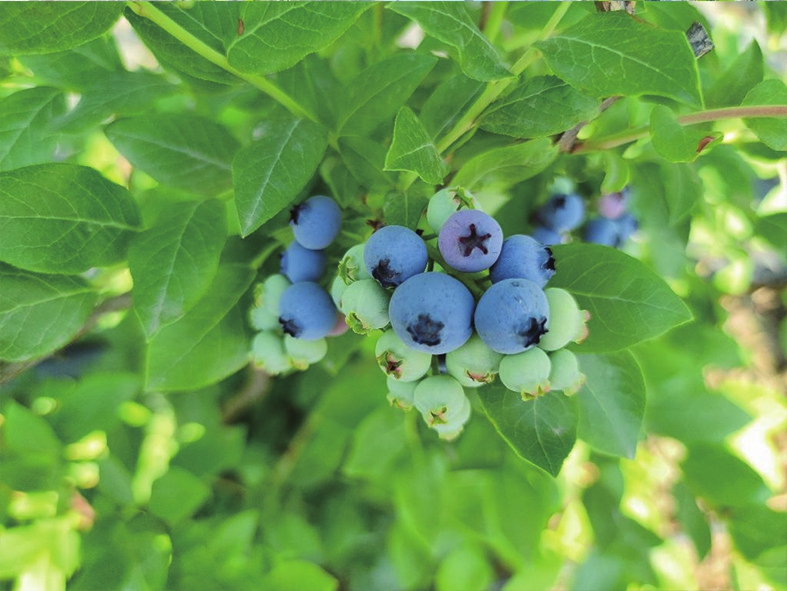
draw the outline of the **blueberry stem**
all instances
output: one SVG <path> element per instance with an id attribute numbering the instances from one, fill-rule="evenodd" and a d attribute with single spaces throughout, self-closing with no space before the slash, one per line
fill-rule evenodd
<path id="1" fill-rule="evenodd" d="M 426 245 L 430 260 L 438 263 L 444 269 L 445 273 L 457 279 L 465 285 L 477 301 L 483 294 L 483 290 L 477 285 L 473 279 L 469 278 L 464 274 L 455 271 L 447 264 L 437 248 L 428 244 Z"/>

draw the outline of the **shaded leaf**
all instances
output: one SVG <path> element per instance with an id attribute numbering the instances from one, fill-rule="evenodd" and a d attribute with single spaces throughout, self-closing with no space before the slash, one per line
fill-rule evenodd
<path id="1" fill-rule="evenodd" d="M 582 121 L 590 120 L 598 114 L 599 101 L 582 94 L 555 76 L 540 76 L 531 79 L 505 97 L 502 101 L 492 104 L 480 119 L 479 126 L 488 131 L 520 138 L 532 138 L 553 135 L 570 129 Z"/>
<path id="2" fill-rule="evenodd" d="M 94 266 L 106 266 L 123 260 L 128 239 L 141 223 L 136 202 L 126 189 L 109 181 L 92 168 L 62 163 L 51 163 L 30 166 L 0 173 L 0 260 L 32 271 L 69 274 L 82 272 Z"/>
<path id="3" fill-rule="evenodd" d="M 670 109 L 662 105 L 656 105 L 651 113 L 650 124 L 650 133 L 653 146 L 657 153 L 671 162 L 690 162 L 696 159 L 707 147 L 708 143 L 720 139 L 721 134 L 717 132 L 708 132 L 690 127 L 684 127 L 679 123 Z"/>
<path id="4" fill-rule="evenodd" d="M 532 141 L 499 148 L 495 148 L 477 155 L 464 164 L 453 179 L 452 184 L 465 187 L 470 190 L 478 190 L 484 187 L 506 188 L 514 184 L 537 175 L 549 166 L 557 156 L 558 152 L 549 139 L 541 138 Z"/>
<path id="5" fill-rule="evenodd" d="M 154 481 L 152 485 L 149 506 L 150 512 L 170 524 L 178 523 L 193 514 L 204 502 L 210 495 L 210 488 L 200 479 L 184 469 L 172 466 L 164 475 Z"/>
<path id="6" fill-rule="evenodd" d="M 318 124 L 305 120 L 287 118 L 267 122 L 261 140 L 239 151 L 232 164 L 232 170 L 235 187 L 235 202 L 242 235 L 247 236 L 278 213 L 290 205 L 317 170 L 328 144 L 326 130 Z"/>
<path id="7" fill-rule="evenodd" d="M 239 147 L 237 140 L 222 126 L 206 118 L 183 114 L 150 114 L 121 119 L 110 124 L 105 130 L 106 135 L 119 151 L 133 164 L 161 183 L 202 195 L 215 196 L 232 185 L 231 162 Z"/>
<path id="8" fill-rule="evenodd" d="M 747 93 L 756 85 L 763 81 L 764 73 L 764 61 L 762 52 L 756 40 L 752 40 L 746 50 L 739 54 L 736 58 L 714 82 L 706 94 L 706 102 L 708 106 L 713 108 L 727 106 L 739 106 Z"/>
<path id="9" fill-rule="evenodd" d="M 466 110 L 478 98 L 485 88 L 485 84 L 460 74 L 449 77 L 434 90 L 427 99 L 420 111 L 420 118 L 431 138 L 436 139 L 452 128 Z"/>
<path id="10" fill-rule="evenodd" d="M 59 138 L 52 128 L 52 122 L 64 114 L 66 110 L 65 96 L 57 89 L 42 86 L 19 91 L 0 100 L 0 112 L 4 113 L 0 121 L 0 171 L 52 161 Z"/>
<path id="11" fill-rule="evenodd" d="M 339 139 L 339 150 L 343 161 L 356 180 L 369 190 L 387 190 L 393 188 L 395 184 L 395 180 L 392 175 L 383 171 L 386 154 L 386 150 L 380 143 L 361 136 L 348 136 Z"/>
<path id="12" fill-rule="evenodd" d="M 97 298 L 87 283 L 80 278 L 61 275 L 38 275 L 0 264 L 0 283 L 2 287 L 2 297 L 0 301 L 0 359 L 15 362 L 25 361 L 44 356 L 69 342 L 84 324 L 92 310 Z"/>
<path id="13" fill-rule="evenodd" d="M 387 8 L 416 21 L 427 34 L 449 45 L 455 52 L 463 72 L 469 77 L 481 81 L 488 81 L 506 77 L 511 75 L 497 51 L 482 33 L 471 19 L 464 4 L 460 2 L 406 2 L 388 4 Z"/>
<path id="14" fill-rule="evenodd" d="M 773 150 L 787 150 L 787 117 L 779 118 L 750 118 L 744 119 L 744 123 L 755 133 L 760 140 Z M 747 93 L 741 104 L 745 106 L 762 105 L 787 105 L 787 85 L 784 81 L 776 79 L 768 79 L 758 84 Z"/>
<path id="15" fill-rule="evenodd" d="M 486 415 L 499 433 L 520 457 L 538 466 L 553 476 L 557 476 L 565 459 L 573 448 L 576 438 L 577 425 L 579 418 L 575 400 L 555 392 L 524 402 L 520 395 L 501 386 L 486 386 L 479 396 Z"/>
<path id="16" fill-rule="evenodd" d="M 226 236 L 224 218 L 225 206 L 214 199 L 202 202 L 179 202 L 171 204 L 159 217 L 154 226 L 136 236 L 129 248 L 129 269 L 134 280 L 133 294 L 134 308 L 148 337 L 154 335 L 161 327 L 178 319 L 191 309 L 206 291 L 215 275 Z"/>
<path id="17" fill-rule="evenodd" d="M 425 182 L 435 185 L 441 183 L 448 171 L 447 167 L 417 116 L 407 107 L 402 107 L 396 117 L 392 143 L 386 155 L 384 170 L 390 170 L 414 172 Z"/>
<path id="18" fill-rule="evenodd" d="M 644 414 L 646 393 L 642 373 L 634 357 L 627 351 L 600 355 L 579 355 L 580 368 L 586 377 L 586 382 L 576 396 L 578 403 L 580 417 L 578 431 L 578 436 L 599 451 L 616 456 L 631 458 L 635 456 Z"/>
<path id="19" fill-rule="evenodd" d="M 98 37 L 110 29 L 120 16 L 125 6 L 121 3 L 109 2 L 104 3 L 88 2 L 21 2 L 6 4 L 0 12 L 0 55 L 42 54 L 60 51 L 81 45 Z"/>

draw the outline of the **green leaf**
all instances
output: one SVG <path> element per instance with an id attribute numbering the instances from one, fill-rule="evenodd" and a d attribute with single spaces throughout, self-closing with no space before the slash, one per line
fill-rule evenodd
<path id="1" fill-rule="evenodd" d="M 36 87 L 19 91 L 0 100 L 0 112 L 4 113 L 0 121 L 0 171 L 51 161 L 60 138 L 53 132 L 52 122 L 64 114 L 66 110 L 65 95 L 57 89 L 46 87 Z"/>
<path id="2" fill-rule="evenodd" d="M 580 367 L 586 378 L 586 382 L 576 396 L 579 407 L 579 417 L 578 436 L 600 452 L 631 459 L 635 456 L 644 414 L 646 394 L 642 373 L 634 357 L 627 351 L 600 355 L 579 355 Z"/>
<path id="3" fill-rule="evenodd" d="M 468 77 L 481 81 L 489 81 L 506 77 L 511 75 L 495 48 L 480 31 L 470 17 L 463 3 L 459 2 L 414 2 L 410 3 L 388 3 L 387 8 L 416 21 L 427 34 L 450 46 L 455 54 L 463 71 Z"/>
<path id="4" fill-rule="evenodd" d="M 703 498 L 713 509 L 738 508 L 754 504 L 764 504 L 771 495 L 771 493 L 757 472 L 749 465 L 718 444 L 695 444 L 690 446 L 688 456 L 681 465 L 685 481 L 695 495 Z"/>
<path id="5" fill-rule="evenodd" d="M 105 128 L 106 135 L 119 151 L 133 164 L 161 183 L 202 195 L 215 196 L 232 185 L 231 165 L 232 159 L 239 147 L 237 140 L 222 126 L 207 118 L 182 114 L 150 114 L 117 120 Z"/>
<path id="6" fill-rule="evenodd" d="M 189 472 L 177 467 L 171 467 L 168 472 L 153 482 L 149 504 L 150 512 L 170 524 L 175 524 L 185 519 L 194 513 L 205 501 L 210 495 L 210 488 L 200 479 Z"/>
<path id="7" fill-rule="evenodd" d="M 95 83 L 96 79 L 100 78 L 109 73 L 120 72 L 124 70 L 122 61 L 113 37 L 105 35 L 83 45 L 64 51 L 42 55 L 34 55 L 22 56 L 18 58 L 25 67 L 33 72 L 36 78 L 47 84 L 63 89 L 80 92 Z"/>
<path id="8" fill-rule="evenodd" d="M 91 312 L 96 301 L 96 295 L 82 278 L 59 275 L 41 275 L 27 272 L 0 264 L 0 282 L 3 296 L 0 300 L 0 359 L 15 362 L 25 361 L 41 357 L 68 343 L 84 324 Z"/>
<path id="9" fill-rule="evenodd" d="M 491 149 L 472 158 L 462 166 L 452 181 L 453 185 L 461 186 L 473 191 L 489 187 L 500 188 L 505 188 L 522 181 L 535 176 L 547 168 L 556 158 L 558 153 L 557 149 L 548 138 L 541 138 L 535 140 L 504 147 Z"/>
<path id="10" fill-rule="evenodd" d="M 60 51 L 81 45 L 98 37 L 110 29 L 120 16 L 124 6 L 122 3 L 70 2 L 39 2 L 33 3 L 21 2 L 5 5 L 0 13 L 0 55 L 9 55 L 42 54 Z"/>
<path id="11" fill-rule="evenodd" d="M 687 164 L 679 164 L 661 163 L 661 177 L 664 187 L 663 195 L 669 212 L 669 224 L 673 226 L 687 217 L 695 205 L 703 199 L 704 188 L 701 180 L 695 169 Z"/>
<path id="12" fill-rule="evenodd" d="M 382 481 L 388 478 L 394 458 L 405 448 L 406 440 L 404 421 L 400 413 L 388 406 L 380 406 L 363 420 L 353 434 L 352 444 L 343 464 L 343 472 L 351 478 L 362 478 L 373 481 Z"/>
<path id="13" fill-rule="evenodd" d="M 575 401 L 555 392 L 524 402 L 520 395 L 501 386 L 486 386 L 479 396 L 485 413 L 498 432 L 519 456 L 543 469 L 554 477 L 558 475 L 565 459 L 573 448 L 576 440 L 577 425 L 579 418 Z"/>
<path id="14" fill-rule="evenodd" d="M 133 115 L 147 112 L 156 101 L 177 92 L 178 88 L 163 77 L 145 72 L 120 72 L 102 75 L 85 88 L 76 107 L 60 122 L 58 128 L 65 132 L 78 132 L 97 125 L 113 115 Z"/>
<path id="15" fill-rule="evenodd" d="M 407 107 L 402 107 L 396 117 L 392 143 L 386 155 L 385 166 L 384 170 L 415 172 L 425 182 L 435 185 L 440 184 L 448 171 L 447 167 L 423 126 L 416 115 Z"/>
<path id="16" fill-rule="evenodd" d="M 386 154 L 386 150 L 380 143 L 361 136 L 349 136 L 338 139 L 339 149 L 342 159 L 351 173 L 359 183 L 369 190 L 385 191 L 394 188 L 395 180 L 391 174 L 387 174 L 383 170 Z"/>
<path id="17" fill-rule="evenodd" d="M 539 76 L 529 80 L 523 85 L 518 87 L 501 101 L 493 104 L 482 116 L 479 122 L 481 128 L 491 132 L 521 138 L 531 138 L 549 136 L 571 129 L 580 122 L 593 119 L 598 113 L 599 101 L 582 94 L 555 76 Z"/>
<path id="18" fill-rule="evenodd" d="M 244 332 L 243 315 L 235 305 L 253 280 L 253 271 L 246 266 L 236 265 L 228 265 L 220 267 L 208 291 L 194 307 L 180 319 L 164 327 L 149 341 L 146 357 L 146 381 L 148 390 L 180 390 L 200 388 L 219 381 L 243 367 L 248 361 L 248 345 Z"/>
<path id="19" fill-rule="evenodd" d="M 787 117 L 779 118 L 752 118 L 744 119 L 744 123 L 753 131 L 762 142 L 772 149 L 782 151 L 787 150 Z M 747 93 L 741 104 L 745 106 L 764 105 L 787 105 L 787 84 L 781 80 L 775 79 L 768 79 L 758 84 Z"/>
<path id="20" fill-rule="evenodd" d="M 755 232 L 767 240 L 778 249 L 784 250 L 787 243 L 787 213 L 776 213 L 766 216 L 760 217 L 755 224 Z"/>
<path id="21" fill-rule="evenodd" d="M 374 64 L 363 71 L 348 84 L 347 96 L 343 104 L 343 110 L 340 115 L 338 129 L 341 135 L 368 135 L 384 122 L 389 121 L 415 90 L 437 62 L 437 57 L 413 53 L 405 53 L 396 55 Z"/>
<path id="22" fill-rule="evenodd" d="M 581 91 L 601 99 L 613 95 L 636 95 L 649 94 L 671 98 L 695 106 L 702 106 L 696 59 L 684 33 L 659 29 L 635 19 L 621 10 L 589 15 L 577 24 L 546 40 L 535 43 L 556 75 Z"/>
<path id="23" fill-rule="evenodd" d="M 785 531 L 787 531 L 787 512 L 775 511 L 764 505 L 756 505 L 752 506 L 740 507 L 731 510 L 728 517 L 729 530 L 737 549 L 749 560 L 754 560 L 767 551 L 780 546 L 785 549 Z"/>
<path id="24" fill-rule="evenodd" d="M 581 352 L 603 352 L 620 350 L 642 341 L 661 335 L 673 327 L 691 320 L 692 314 L 684 303 L 669 287 L 660 276 L 636 259 L 614 248 L 586 243 L 575 243 L 551 247 L 556 260 L 556 273 L 550 281 L 549 287 L 561 287 L 574 295 L 581 308 L 590 311 L 590 320 L 588 324 L 589 336 L 581 345 Z"/>
<path id="25" fill-rule="evenodd" d="M 130 272 L 134 281 L 133 294 L 134 308 L 148 337 L 152 336 L 162 327 L 180 318 L 196 304 L 208 288 L 218 269 L 219 259 L 226 237 L 224 218 L 225 206 L 214 199 L 201 202 L 175 202 L 160 214 L 154 226 L 135 237 L 130 246 L 128 255 Z"/>
<path id="26" fill-rule="evenodd" d="M 307 55 L 323 49 L 340 37 L 371 4 L 362 2 L 298 2 L 294 3 L 269 3 L 247 4 L 240 6 L 240 16 L 244 24 L 244 32 L 229 46 L 227 55 L 230 65 L 242 71 L 263 74 L 273 73 L 293 66 Z"/>
<path id="27" fill-rule="evenodd" d="M 339 581 L 315 563 L 304 560 L 287 560 L 276 565 L 267 575 L 268 588 L 280 591 L 336 591 L 339 587 Z"/>
<path id="28" fill-rule="evenodd" d="M 234 160 L 232 166 L 235 189 L 235 202 L 242 235 L 247 236 L 291 204 L 315 173 L 323 157 L 328 143 L 326 131 L 323 127 L 310 121 L 290 118 L 267 121 L 260 141 L 240 150 Z"/>
<path id="29" fill-rule="evenodd" d="M 160 64 L 169 70 L 182 73 L 189 77 L 221 84 L 236 84 L 242 82 L 239 78 L 195 52 L 152 21 L 144 17 L 139 16 L 129 8 L 124 12 L 124 17 L 132 26 L 135 32 L 152 52 Z M 182 27 L 210 46 L 215 49 L 216 39 L 206 34 L 205 28 L 198 26 L 187 26 L 186 22 L 178 22 L 179 18 L 178 13 L 186 13 L 179 8 L 172 9 L 163 4 L 158 4 L 155 8 L 162 10 Z M 221 4 L 223 11 L 233 11 L 235 4 Z"/>
<path id="30" fill-rule="evenodd" d="M 756 85 L 763 81 L 764 73 L 764 61 L 762 52 L 756 40 L 752 40 L 747 49 L 738 55 L 734 61 L 725 69 L 721 76 L 716 77 L 713 84 L 706 93 L 706 102 L 708 107 L 714 108 L 740 105 L 747 93 Z"/>
<path id="31" fill-rule="evenodd" d="M 398 192 L 393 192 L 387 195 L 384 204 L 383 211 L 385 220 L 388 225 L 400 225 L 415 230 L 418 224 L 422 214 L 428 205 L 429 197 L 433 192 L 430 188 L 421 184 L 410 186 L 410 188 L 403 194 Z"/>
<path id="32" fill-rule="evenodd" d="M 137 374 L 120 372 L 114 373 L 91 373 L 84 376 L 71 388 L 65 389 L 58 397 L 58 407 L 51 417 L 51 422 L 65 443 L 76 442 L 94 431 L 112 432 L 121 422 L 119 409 L 123 402 L 130 400 L 141 390 L 141 380 Z"/>
<path id="33" fill-rule="evenodd" d="M 342 98 L 343 88 L 334 75 L 327 60 L 319 58 L 315 55 L 309 55 L 293 67 L 277 74 L 275 80 L 280 89 L 297 100 L 307 111 L 316 115 L 320 123 L 331 129 L 336 128 L 336 120 Z"/>
<path id="34" fill-rule="evenodd" d="M 425 102 L 420 112 L 420 117 L 431 138 L 436 139 L 451 129 L 464 113 L 483 92 L 485 84 L 467 77 L 461 74 L 457 74 L 449 77 L 436 88 Z"/>
<path id="35" fill-rule="evenodd" d="M 696 500 L 687 486 L 682 482 L 677 482 L 673 489 L 672 494 L 677 504 L 676 517 L 685 533 L 691 538 L 700 560 L 704 559 L 711 548 L 711 533 L 708 520 L 697 504 Z"/>
<path id="36" fill-rule="evenodd" d="M 92 267 L 111 265 L 124 259 L 127 240 L 141 223 L 136 202 L 126 189 L 109 181 L 92 168 L 62 163 L 51 163 L 30 166 L 0 173 L 0 260 L 25 269 L 47 273 L 81 273 Z"/>
<path id="37" fill-rule="evenodd" d="M 689 127 L 684 127 L 679 123 L 670 109 L 662 105 L 656 105 L 651 113 L 650 122 L 650 133 L 653 146 L 657 153 L 671 162 L 690 162 L 696 159 L 705 148 L 709 141 L 713 141 L 721 137 L 718 132 L 707 132 Z"/>
<path id="38" fill-rule="evenodd" d="M 63 446 L 47 421 L 22 405 L 12 401 L 4 410 L 5 419 L 4 424 L 4 446 L 7 450 L 21 454 L 40 453 L 55 457 L 59 456 Z"/>

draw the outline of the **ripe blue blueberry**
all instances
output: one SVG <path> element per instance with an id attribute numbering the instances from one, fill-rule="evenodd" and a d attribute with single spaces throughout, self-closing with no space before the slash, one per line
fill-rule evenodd
<path id="1" fill-rule="evenodd" d="M 614 220 L 618 228 L 618 246 L 624 244 L 638 228 L 638 223 L 633 214 L 626 212 Z"/>
<path id="2" fill-rule="evenodd" d="M 541 338 L 548 330 L 549 316 L 549 306 L 543 291 L 537 284 L 525 279 L 505 279 L 492 285 L 483 295 L 479 301 L 474 314 L 475 327 L 482 340 L 494 351 L 505 354 L 513 354 L 523 352 L 538 344 Z"/>
<path id="3" fill-rule="evenodd" d="M 306 248 L 314 250 L 324 249 L 333 242 L 341 229 L 341 210 L 335 201 L 329 197 L 321 195 L 317 195 L 294 207 L 290 211 L 290 222 L 296 241 Z"/>
<path id="4" fill-rule="evenodd" d="M 336 321 L 336 309 L 330 296 L 321 286 L 312 282 L 300 282 L 293 284 L 282 293 L 279 304 L 279 321 L 283 331 L 293 337 L 308 340 L 315 340 L 325 337 L 333 328 Z"/>
<path id="5" fill-rule="evenodd" d="M 490 215 L 477 210 L 465 209 L 452 214 L 441 228 L 438 239 L 438 247 L 447 264 L 458 271 L 469 272 L 477 272 L 489 268 L 497 259 L 501 251 L 503 240 L 503 235 L 501 227 Z"/>
<path id="6" fill-rule="evenodd" d="M 432 354 L 448 353 L 464 344 L 471 337 L 474 301 L 470 292 L 459 280 L 442 273 L 430 272 L 416 275 L 407 280 L 395 290 L 390 302 L 389 312 L 392 328 L 400 339 L 413 349 Z"/>
<path id="7" fill-rule="evenodd" d="M 598 217 L 589 221 L 584 228 L 583 237 L 584 241 L 607 246 L 616 247 L 619 245 L 619 229 L 617 223 L 613 220 L 603 217 Z"/>
<path id="8" fill-rule="evenodd" d="M 535 239 L 526 235 L 517 234 L 508 237 L 503 243 L 499 258 L 490 270 L 490 277 L 493 283 L 497 283 L 503 280 L 515 278 L 526 279 L 535 283 L 542 288 L 555 273 L 555 262 L 550 249 Z"/>
<path id="9" fill-rule="evenodd" d="M 418 234 L 408 228 L 402 226 L 390 225 L 379 229 L 370 237 L 365 246 L 363 255 L 366 268 L 370 275 L 384 287 L 396 287 L 409 278 L 424 271 L 428 258 L 426 245 Z"/>
<path id="10" fill-rule="evenodd" d="M 312 250 L 304 247 L 295 240 L 282 252 L 280 263 L 281 273 L 294 283 L 304 281 L 318 281 L 322 276 L 324 272 L 326 264 L 326 256 L 323 250 Z"/>
<path id="11" fill-rule="evenodd" d="M 585 218 L 585 206 L 583 198 L 574 192 L 567 194 L 560 194 L 554 195 L 536 211 L 536 218 L 540 224 L 559 233 L 570 231 L 579 226 Z"/>
<path id="12" fill-rule="evenodd" d="M 549 246 L 562 243 L 562 236 L 557 232 L 548 228 L 539 225 L 534 227 L 530 234 L 532 238 L 544 245 Z"/>

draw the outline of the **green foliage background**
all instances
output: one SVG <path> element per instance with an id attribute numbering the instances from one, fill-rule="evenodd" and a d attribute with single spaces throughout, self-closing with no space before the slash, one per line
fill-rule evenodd
<path id="1" fill-rule="evenodd" d="M 197 589 L 347 590 L 594 589 L 787 589 L 786 363 L 787 123 L 785 4 L 747 3 L 709 9 L 689 3 L 633 2 L 633 13 L 600 11 L 604 3 L 144 3 L 0 3 L 0 588 L 20 590 Z M 473 192 L 509 234 L 530 231 L 529 215 L 546 198 L 556 177 L 570 177 L 587 200 L 630 185 L 640 231 L 624 252 L 576 241 L 554 248 L 558 271 L 551 284 L 569 290 L 591 314 L 590 337 L 575 349 L 588 382 L 574 398 L 557 391 L 527 403 L 498 385 L 473 394 L 474 415 L 459 440 L 441 443 L 413 411 L 407 415 L 387 405 L 385 379 L 374 362 L 374 339 L 350 333 L 331 340 L 327 359 L 305 371 L 272 378 L 249 364 L 249 310 L 253 283 L 278 270 L 276 255 L 289 240 L 289 205 L 317 191 L 331 195 L 344 207 L 344 230 L 328 255 L 332 262 L 371 233 L 370 221 L 417 226 L 429 196 L 443 185 L 460 185 Z M 705 25 L 716 49 L 697 60 L 684 33 L 695 20 Z"/>

